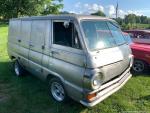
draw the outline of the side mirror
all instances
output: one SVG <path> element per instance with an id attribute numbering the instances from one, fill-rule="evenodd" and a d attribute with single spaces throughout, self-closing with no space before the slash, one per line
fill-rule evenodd
<path id="1" fill-rule="evenodd" d="M 64 27 L 67 28 L 69 27 L 70 23 L 70 21 L 65 21 L 64 23 Z"/>

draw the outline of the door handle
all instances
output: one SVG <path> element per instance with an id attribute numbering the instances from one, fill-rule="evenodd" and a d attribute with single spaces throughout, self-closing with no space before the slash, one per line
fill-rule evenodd
<path id="1" fill-rule="evenodd" d="M 20 38 L 19 40 L 18 38 L 18 42 L 21 42 Z"/>
<path id="2" fill-rule="evenodd" d="M 41 48 L 44 49 L 45 49 L 45 46 L 43 44 Z"/>
<path id="3" fill-rule="evenodd" d="M 59 56 L 60 53 L 56 51 L 51 51 L 52 54 L 58 54 Z"/>
<path id="4" fill-rule="evenodd" d="M 33 44 L 29 44 L 30 47 L 34 47 L 34 45 Z"/>

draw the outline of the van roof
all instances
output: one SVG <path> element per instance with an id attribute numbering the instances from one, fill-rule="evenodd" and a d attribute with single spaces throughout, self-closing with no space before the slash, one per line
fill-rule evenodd
<path id="1" fill-rule="evenodd" d="M 32 19 L 37 20 L 41 19 L 39 20 L 44 19 L 75 19 L 79 20 L 86 19 L 97 19 L 101 20 L 99 19 L 104 20 L 111 20 L 112 22 L 112 19 L 107 18 L 103 17 L 90 15 L 86 15 L 72 14 L 63 14 L 59 15 L 54 15 L 40 16 L 34 16 L 28 17 L 14 18 L 10 20 L 34 20 Z"/>

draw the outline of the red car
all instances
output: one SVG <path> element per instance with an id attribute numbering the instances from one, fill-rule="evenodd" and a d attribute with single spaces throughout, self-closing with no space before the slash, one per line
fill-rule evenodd
<path id="1" fill-rule="evenodd" d="M 129 33 L 133 41 L 133 42 L 138 43 L 150 44 L 150 30 L 127 30 L 123 32 Z"/>
<path id="2" fill-rule="evenodd" d="M 129 44 L 131 48 L 132 52 L 134 56 L 134 62 L 132 67 L 133 71 L 137 73 L 141 73 L 147 70 L 150 64 L 150 45 L 146 44 L 133 43 L 131 40 L 130 35 L 128 33 L 124 33 L 125 38 L 126 40 Z"/>

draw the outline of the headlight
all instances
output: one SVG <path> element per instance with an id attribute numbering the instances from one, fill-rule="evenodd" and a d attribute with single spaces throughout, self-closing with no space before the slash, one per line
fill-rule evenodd
<path id="1" fill-rule="evenodd" d="M 93 89 L 97 89 L 102 85 L 103 81 L 103 77 L 102 73 L 100 73 L 98 74 L 94 76 L 93 75 L 92 83 L 92 87 Z"/>

